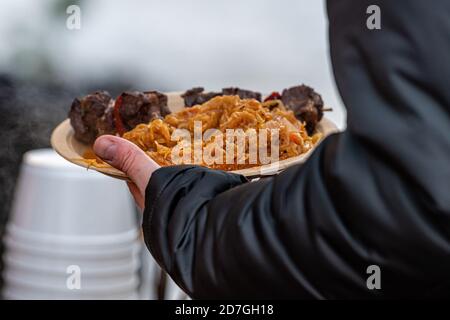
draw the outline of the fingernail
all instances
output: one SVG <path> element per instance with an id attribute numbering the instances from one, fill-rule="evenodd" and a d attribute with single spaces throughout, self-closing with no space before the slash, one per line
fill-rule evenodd
<path id="1" fill-rule="evenodd" d="M 113 160 L 116 153 L 117 147 L 116 143 L 106 138 L 102 139 L 99 139 L 94 145 L 94 152 L 101 158 L 106 161 L 111 161 Z"/>

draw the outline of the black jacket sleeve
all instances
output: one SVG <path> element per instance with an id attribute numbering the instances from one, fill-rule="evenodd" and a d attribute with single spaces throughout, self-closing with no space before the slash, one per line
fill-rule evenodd
<path id="1" fill-rule="evenodd" d="M 381 30 L 368 30 L 366 9 L 373 1 L 328 1 L 330 47 L 336 82 L 348 112 L 348 127 L 345 132 L 328 137 L 303 166 L 294 166 L 275 177 L 249 183 L 241 176 L 194 166 L 169 167 L 156 170 L 147 188 L 143 229 L 147 245 L 158 262 L 192 298 L 358 298 L 427 297 L 450 296 L 450 123 L 450 2 L 446 0 L 375 1 L 381 9 Z M 376 264 L 381 270 L 381 290 L 367 289 L 367 268 Z"/>

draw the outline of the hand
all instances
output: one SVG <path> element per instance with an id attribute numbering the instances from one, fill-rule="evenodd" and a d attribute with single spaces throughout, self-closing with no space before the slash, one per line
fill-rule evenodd
<path id="1" fill-rule="evenodd" d="M 107 163 L 125 173 L 131 180 L 131 182 L 127 182 L 129 188 L 138 206 L 142 209 L 144 209 L 145 203 L 145 190 L 152 173 L 161 167 L 138 147 L 129 141 L 122 138 L 110 135 L 103 135 L 96 139 L 93 149 L 97 156 Z"/>

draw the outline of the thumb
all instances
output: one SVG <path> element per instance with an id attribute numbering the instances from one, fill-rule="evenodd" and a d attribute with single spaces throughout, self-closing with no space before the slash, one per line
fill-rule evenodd
<path id="1" fill-rule="evenodd" d="M 146 187 L 153 172 L 160 167 L 157 163 L 152 160 L 148 155 L 137 146 L 129 141 L 122 138 L 110 135 L 103 135 L 96 139 L 93 149 L 97 156 L 112 166 L 126 174 L 138 188 L 144 196 Z"/>

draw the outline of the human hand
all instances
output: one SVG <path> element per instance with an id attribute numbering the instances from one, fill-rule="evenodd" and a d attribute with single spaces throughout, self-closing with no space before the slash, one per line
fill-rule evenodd
<path id="1" fill-rule="evenodd" d="M 139 208 L 144 209 L 145 203 L 145 193 L 146 187 L 150 179 L 152 173 L 159 168 L 161 167 L 147 155 L 138 147 L 129 141 L 119 137 L 110 135 L 103 135 L 96 139 L 93 148 L 94 151 L 98 157 L 115 168 L 125 173 L 131 180 L 131 182 L 127 182 L 129 188 Z"/>

